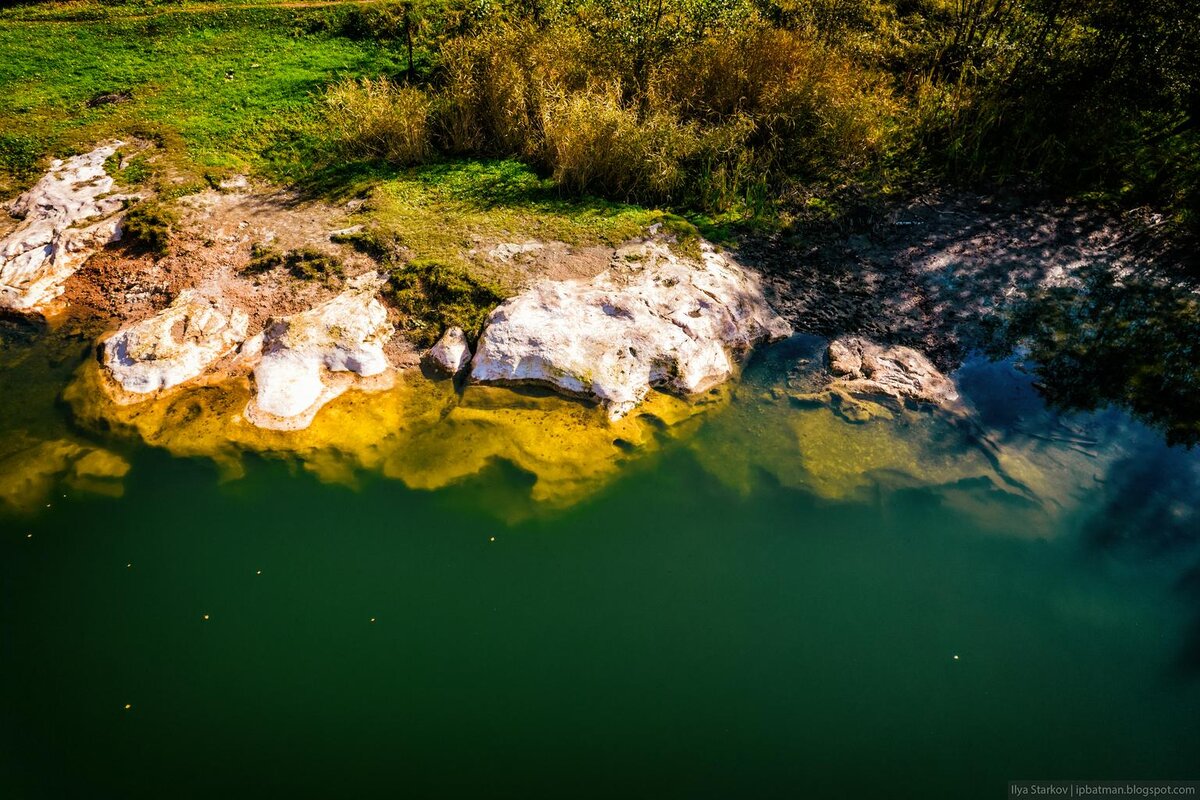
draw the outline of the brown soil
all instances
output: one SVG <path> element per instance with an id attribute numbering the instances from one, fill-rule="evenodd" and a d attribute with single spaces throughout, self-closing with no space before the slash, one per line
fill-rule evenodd
<path id="1" fill-rule="evenodd" d="M 525 252 L 504 252 L 505 245 L 530 243 L 477 242 L 475 248 L 467 254 L 478 262 L 491 281 L 508 290 L 516 293 L 543 279 L 555 280 L 586 279 L 596 276 L 608 268 L 616 249 L 603 246 L 574 247 L 561 241 L 536 242 L 538 247 Z"/>

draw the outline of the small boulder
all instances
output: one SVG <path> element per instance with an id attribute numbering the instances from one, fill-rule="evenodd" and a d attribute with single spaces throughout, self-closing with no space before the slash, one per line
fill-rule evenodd
<path id="1" fill-rule="evenodd" d="M 506 263 L 512 262 L 516 257 L 539 251 L 545 247 L 544 243 L 532 240 L 522 243 L 500 243 L 488 251 L 488 257 Z"/>
<path id="2" fill-rule="evenodd" d="M 249 181 L 245 175 L 234 175 L 219 182 L 218 187 L 220 191 L 233 193 L 246 191 L 249 187 Z"/>
<path id="3" fill-rule="evenodd" d="M 82 155 L 52 162 L 49 172 L 10 205 L 10 212 L 22 221 L 0 243 L 0 308 L 25 313 L 43 313 L 63 291 L 63 284 L 96 250 L 119 237 L 120 212 L 127 197 L 112 194 L 114 182 L 105 169 L 105 162 L 123 143 L 115 142 Z"/>
<path id="4" fill-rule="evenodd" d="M 488 316 L 472 365 L 471 378 L 477 383 L 538 384 L 601 403 L 614 421 L 633 410 L 654 386 L 683 395 L 699 394 L 731 378 L 739 360 L 759 342 L 787 337 L 792 331 L 768 306 L 756 277 L 704 242 L 699 261 L 681 257 L 659 242 L 650 241 L 621 249 L 608 270 L 588 280 L 543 281 L 502 304 Z"/>
<path id="5" fill-rule="evenodd" d="M 423 360 L 428 366 L 440 372 L 450 376 L 455 376 L 468 366 L 471 359 L 471 353 L 469 343 L 464 331 L 458 327 L 450 327 L 443 335 L 436 344 L 425 353 Z"/>
<path id="6" fill-rule="evenodd" d="M 831 342 L 828 350 L 829 368 L 834 378 L 831 387 L 851 395 L 882 396 L 902 402 L 907 400 L 935 405 L 952 410 L 961 409 L 962 404 L 955 384 L 938 370 L 922 353 L 905 346 L 884 346 L 862 337 L 842 337 Z"/>
<path id="7" fill-rule="evenodd" d="M 259 427 L 281 430 L 298 430 L 308 427 L 320 408 L 355 384 L 355 376 L 367 378 L 385 373 L 389 365 L 383 349 L 394 333 L 385 307 L 375 296 L 386 280 L 376 273 L 369 273 L 352 281 L 349 289 L 312 309 L 270 322 L 263 334 L 261 359 L 253 371 L 256 393 L 246 408 L 245 417 Z"/>
<path id="8" fill-rule="evenodd" d="M 230 352 L 246 338 L 249 320 L 246 312 L 236 309 L 224 314 L 207 298 L 192 289 L 185 289 L 170 306 L 152 317 L 122 329 L 103 344 L 103 363 L 111 376 L 127 393 L 146 394 L 173 387 L 201 375 L 216 361 Z"/>

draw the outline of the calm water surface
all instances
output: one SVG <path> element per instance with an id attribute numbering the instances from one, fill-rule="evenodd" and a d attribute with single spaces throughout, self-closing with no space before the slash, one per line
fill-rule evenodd
<path id="1" fill-rule="evenodd" d="M 57 484 L 35 511 L 0 508 L 0 795 L 14 798 L 511 796 L 516 797 L 1003 797 L 1008 779 L 1195 778 L 1200 772 L 1200 584 L 1196 568 L 1197 458 L 1115 412 L 1062 420 L 1043 409 L 1028 381 L 1008 366 L 974 362 L 959 377 L 980 411 L 976 429 L 1006 446 L 1006 474 L 1022 476 L 1023 491 L 1000 491 L 981 476 L 990 459 L 958 426 L 909 415 L 857 426 L 787 400 L 775 403 L 805 345 L 785 346 L 756 361 L 736 397 L 690 432 L 623 466 L 618 476 L 567 507 L 514 512 L 534 478 L 504 462 L 441 490 L 419 491 L 369 472 L 353 487 L 323 482 L 286 460 L 247 457 L 245 478 L 224 482 L 206 458 L 184 458 L 77 427 L 56 397 L 90 349 L 85 341 L 55 344 L 55 359 L 10 332 L 0 378 L 3 436 L 62 437 L 112 446 L 132 464 L 119 498 Z"/>

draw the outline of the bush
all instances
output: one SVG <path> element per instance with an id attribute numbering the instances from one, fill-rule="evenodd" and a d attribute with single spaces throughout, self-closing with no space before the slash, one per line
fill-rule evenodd
<path id="1" fill-rule="evenodd" d="M 713 210 L 728 205 L 750 176 L 751 158 L 745 148 L 753 125 L 743 114 L 706 127 L 695 121 L 684 121 L 668 110 L 654 110 L 642 119 L 636 110 L 622 106 L 616 89 L 603 92 L 581 93 L 565 97 L 548 108 L 544 122 L 547 162 L 552 166 L 555 179 L 570 192 L 603 194 L 623 199 L 652 202 L 690 201 Z"/>
<path id="2" fill-rule="evenodd" d="M 548 162 L 553 166 L 555 180 L 571 192 L 604 194 L 621 198 L 652 200 L 669 198 L 681 189 L 685 181 L 684 162 L 699 150 L 699 137 L 695 125 L 682 124 L 665 113 L 654 113 L 642 121 L 634 110 L 622 107 L 614 90 L 567 96 L 549 108 L 544 122 Z"/>
<path id="3" fill-rule="evenodd" d="M 810 176 L 834 177 L 867 169 L 877 164 L 883 153 L 887 135 L 887 119 L 896 107 L 891 95 L 875 72 L 856 64 L 824 44 L 795 31 L 754 26 L 727 36 L 710 39 L 679 52 L 660 72 L 654 87 L 659 102 L 677 107 L 684 118 L 711 123 L 742 117 L 754 128 L 748 140 L 761 162 L 781 172 L 802 172 Z"/>
<path id="4" fill-rule="evenodd" d="M 487 137 L 478 101 L 481 76 L 478 62 L 477 41 L 473 39 L 458 39 L 447 42 L 441 52 L 444 71 L 443 89 L 438 96 L 436 108 L 436 128 L 437 138 L 442 148 L 450 153 L 465 154 L 483 150 Z"/>
<path id="5" fill-rule="evenodd" d="M 351 7 L 345 14 L 340 23 L 340 33 L 349 38 L 359 40 L 392 41 L 399 39 L 403 36 L 405 25 L 405 12 L 402 3 L 384 3 L 374 6 Z"/>
<path id="6" fill-rule="evenodd" d="M 518 156 L 550 171 L 564 190 L 644 202 L 690 204 L 718 212 L 754 197 L 766 198 L 769 183 L 789 171 L 841 176 L 877 166 L 884 148 L 887 117 L 894 105 L 881 80 L 807 34 L 755 23 L 677 47 L 656 66 L 644 98 L 598 42 L 568 24 L 546 30 L 516 26 L 447 41 L 442 48 L 441 90 L 436 97 L 436 138 L 446 152 Z"/>
<path id="7" fill-rule="evenodd" d="M 394 83 L 386 78 L 344 80 L 330 87 L 325 96 L 327 116 L 347 155 L 384 159 L 393 163 L 405 165 L 419 163 L 427 159 L 431 153 L 428 127 L 430 108 L 429 98 L 418 88 Z"/>
<path id="8" fill-rule="evenodd" d="M 122 222 L 122 237 L 127 246 L 137 251 L 150 253 L 159 257 L 167 255 L 169 251 L 170 236 L 174 225 L 178 223 L 179 218 L 175 212 L 156 202 L 144 202 L 135 206 L 127 212 Z"/>
<path id="9" fill-rule="evenodd" d="M 492 285 L 480 282 L 463 269 L 430 260 L 420 260 L 392 268 L 386 294 L 408 319 L 405 331 L 417 345 L 428 346 L 433 345 L 448 327 L 457 326 L 463 329 L 472 340 L 476 338 L 488 313 L 505 298 L 500 290 Z"/>
<path id="10" fill-rule="evenodd" d="M 535 30 L 505 27 L 487 34 L 450 41 L 443 48 L 443 89 L 439 111 L 439 138 L 450 153 L 485 152 L 538 159 L 541 148 L 540 116 L 547 90 L 552 86 L 539 62 L 545 55 L 544 43 Z"/>

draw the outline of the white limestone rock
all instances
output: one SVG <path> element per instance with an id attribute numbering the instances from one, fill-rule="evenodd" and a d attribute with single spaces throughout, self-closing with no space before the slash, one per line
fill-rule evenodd
<path id="1" fill-rule="evenodd" d="M 849 394 L 888 397 L 901 402 L 908 400 L 935 405 L 951 410 L 959 410 L 962 404 L 955 384 L 938 370 L 923 354 L 909 347 L 899 346 L 885 347 L 868 339 L 853 336 L 839 338 L 830 343 L 828 351 L 830 372 L 835 376 L 831 386 Z"/>
<path id="2" fill-rule="evenodd" d="M 236 309 L 224 314 L 207 298 L 192 289 L 185 289 L 170 306 L 152 317 L 124 328 L 106 341 L 103 350 L 103 363 L 112 377 L 127 393 L 146 394 L 173 387 L 201 375 L 216 361 L 229 353 L 246 338 L 249 320 L 246 312 Z"/>
<path id="3" fill-rule="evenodd" d="M 63 283 L 98 249 L 119 237 L 120 212 L 127 197 L 112 194 L 114 183 L 103 164 L 123 143 L 114 142 L 82 155 L 53 162 L 48 173 L 10 205 L 10 213 L 22 221 L 0 241 L 0 308 L 26 313 L 43 313 L 63 291 Z"/>
<path id="4" fill-rule="evenodd" d="M 545 248 L 545 243 L 531 240 L 521 243 L 500 243 L 488 251 L 488 256 L 496 260 L 507 263 L 512 262 L 516 257 L 539 251 Z"/>
<path id="5" fill-rule="evenodd" d="M 259 427 L 281 430 L 298 430 L 308 427 L 321 407 L 354 385 L 372 387 L 355 379 L 383 375 L 389 367 L 383 348 L 395 331 L 387 319 L 386 309 L 375 296 L 386 280 L 376 273 L 369 273 L 351 281 L 351 287 L 334 298 L 311 309 L 269 323 L 263 334 L 261 359 L 253 371 L 256 393 L 246 408 L 245 417 Z"/>
<path id="6" fill-rule="evenodd" d="M 757 278 L 704 242 L 699 263 L 675 255 L 663 243 L 653 241 L 629 246 L 618 251 L 609 270 L 589 280 L 544 281 L 500 305 L 488 318 L 472 363 L 471 379 L 483 383 L 546 385 L 564 393 L 592 399 L 603 405 L 614 420 L 634 410 L 653 386 L 684 395 L 701 393 L 733 376 L 738 361 L 758 343 L 788 337 L 792 329 L 768 307 Z"/>
<path id="7" fill-rule="evenodd" d="M 471 353 L 468 340 L 464 331 L 458 327 L 450 327 L 439 340 L 425 355 L 424 360 L 427 365 L 449 376 L 456 376 L 471 362 Z"/>

